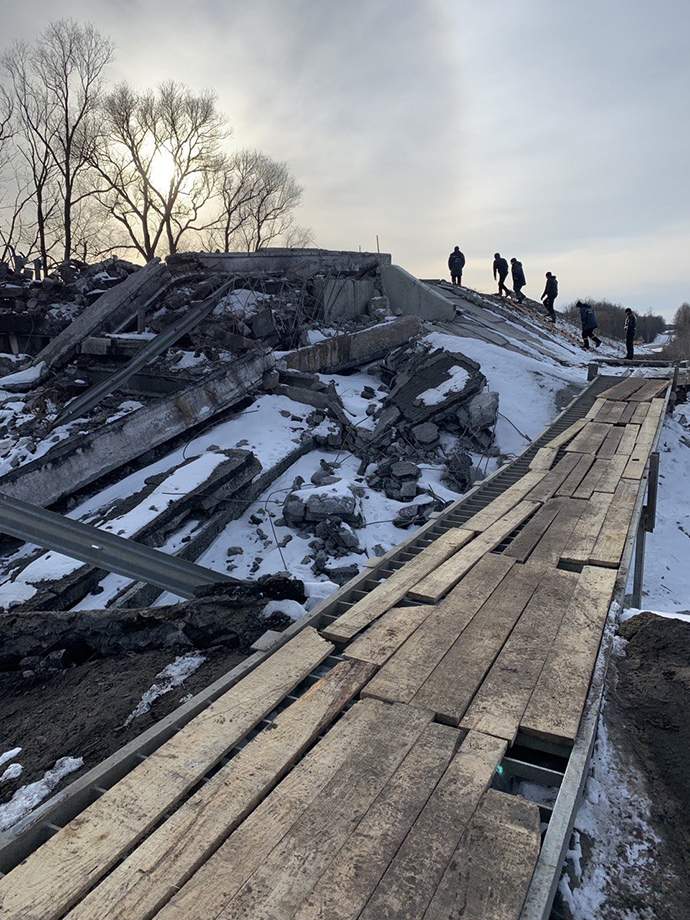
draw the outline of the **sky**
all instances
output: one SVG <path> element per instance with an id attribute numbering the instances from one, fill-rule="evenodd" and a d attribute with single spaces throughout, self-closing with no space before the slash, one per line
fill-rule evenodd
<path id="1" fill-rule="evenodd" d="M 298 222 L 311 228 L 320 248 L 374 251 L 391 252 L 394 262 L 421 278 L 448 277 L 447 256 L 455 244 L 467 255 L 464 283 L 480 291 L 491 291 L 493 252 L 523 261 L 529 297 L 540 298 L 547 269 L 558 275 L 561 305 L 583 298 L 604 299 L 671 317 L 680 302 L 690 299 L 690 281 L 684 271 L 690 250 L 690 118 L 689 4 L 684 0 L 415 0 L 145 0 L 0 0 L 1 44 L 34 37 L 44 23 L 63 17 L 92 22 L 116 43 L 117 53 L 108 77 L 144 88 L 172 79 L 196 89 L 212 88 L 233 130 L 232 145 L 256 148 L 288 164 L 305 190 Z"/>

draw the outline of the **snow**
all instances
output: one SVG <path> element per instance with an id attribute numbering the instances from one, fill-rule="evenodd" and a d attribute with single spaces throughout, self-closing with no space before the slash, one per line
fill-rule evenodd
<path id="1" fill-rule="evenodd" d="M 0 390 L 8 386 L 23 385 L 30 385 L 37 382 L 40 378 L 45 366 L 45 362 L 41 361 L 35 366 L 31 366 L 7 376 L 0 378 Z"/>
<path id="2" fill-rule="evenodd" d="M 17 763 L 13 763 L 8 766 L 0 776 L 0 783 L 16 779 L 21 775 L 23 768 L 21 764 Z"/>
<path id="3" fill-rule="evenodd" d="M 0 766 L 1 768 L 4 764 L 16 759 L 21 752 L 22 748 L 20 747 L 16 747 L 0 755 Z"/>
<path id="4" fill-rule="evenodd" d="M 282 613 L 288 616 L 294 622 L 307 614 L 307 609 L 301 604 L 294 600 L 282 600 L 278 601 L 272 601 L 267 604 L 262 612 L 262 617 L 266 618 L 275 613 Z"/>
<path id="5" fill-rule="evenodd" d="M 53 767 L 45 773 L 42 779 L 22 787 L 16 791 L 10 801 L 0 806 L 0 832 L 4 831 L 13 826 L 39 805 L 57 786 L 64 777 L 82 767 L 84 762 L 83 758 L 63 757 L 58 759 Z"/>
<path id="6" fill-rule="evenodd" d="M 124 723 L 126 727 L 135 719 L 149 711 L 154 701 L 181 684 L 202 665 L 206 659 L 204 655 L 192 653 L 184 656 L 179 656 L 169 665 L 156 675 L 156 682 L 143 695 L 140 701 Z"/>
<path id="7" fill-rule="evenodd" d="M 447 371 L 450 375 L 449 379 L 443 382 L 438 386 L 420 394 L 419 398 L 422 404 L 428 406 L 433 406 L 442 403 L 450 394 L 462 392 L 469 378 L 469 374 L 467 370 L 459 366 L 453 366 Z"/>

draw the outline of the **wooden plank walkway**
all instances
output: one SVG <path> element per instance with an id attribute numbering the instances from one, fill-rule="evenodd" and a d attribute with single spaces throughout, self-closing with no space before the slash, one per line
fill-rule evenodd
<path id="1" fill-rule="evenodd" d="M 534 803 L 492 788 L 500 762 L 518 737 L 567 749 L 576 738 L 643 475 L 662 415 L 667 380 L 626 378 L 608 389 L 586 416 L 538 451 L 524 477 L 462 525 L 447 531 L 320 632 L 303 629 L 0 881 L 0 914 L 4 920 L 240 920 L 439 920 L 466 916 L 478 920 L 518 920 L 540 851 L 540 812 Z M 333 651 L 337 642 L 344 658 L 303 691 L 304 681 Z M 237 746 L 253 728 L 258 730 L 248 744 Z M 261 721 L 280 708 L 268 726 Z"/>

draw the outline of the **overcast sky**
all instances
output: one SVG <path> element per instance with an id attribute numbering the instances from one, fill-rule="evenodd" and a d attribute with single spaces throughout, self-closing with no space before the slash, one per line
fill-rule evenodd
<path id="1" fill-rule="evenodd" d="M 4 39 L 30 39 L 49 21 L 65 16 L 92 22 L 117 43 L 117 59 L 109 76 L 144 87 L 169 79 L 215 90 L 233 128 L 235 145 L 255 147 L 289 164 L 305 190 L 299 221 L 313 229 L 319 247 L 376 250 L 376 235 L 394 261 L 420 277 L 447 277 L 447 255 L 456 243 L 467 254 L 466 284 L 481 290 L 492 290 L 491 267 L 494 250 L 523 261 L 531 297 L 542 294 L 545 270 L 556 272 L 562 293 L 557 306 L 588 295 L 670 315 L 690 294 L 686 264 L 690 253 L 689 162 L 690 147 L 688 35 L 690 31 L 690 4 L 685 0 L 395 0 L 167 0 L 0 0 Z"/>

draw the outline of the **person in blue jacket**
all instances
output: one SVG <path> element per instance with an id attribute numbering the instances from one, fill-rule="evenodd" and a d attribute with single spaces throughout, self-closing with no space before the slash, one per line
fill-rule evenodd
<path id="1" fill-rule="evenodd" d="M 579 309 L 582 328 L 583 348 L 589 351 L 589 340 L 591 339 L 595 347 L 599 347 L 602 341 L 594 334 L 594 330 L 597 328 L 597 324 L 594 312 L 590 305 L 578 301 L 576 305 Z"/>

